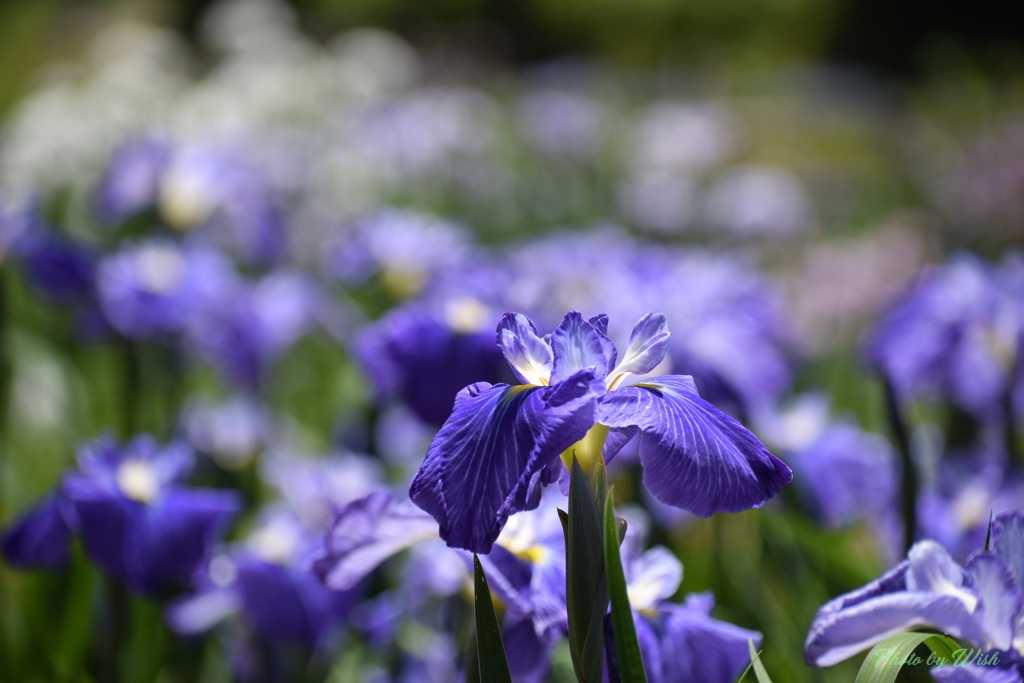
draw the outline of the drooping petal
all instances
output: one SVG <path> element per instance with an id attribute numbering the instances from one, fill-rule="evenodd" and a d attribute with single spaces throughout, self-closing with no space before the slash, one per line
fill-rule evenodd
<path id="1" fill-rule="evenodd" d="M 698 396 L 691 377 L 661 376 L 641 384 L 623 387 L 607 393 L 602 399 L 598 411 L 598 421 L 613 428 L 637 427 L 640 431 L 639 451 L 644 470 L 644 485 L 658 500 L 704 517 L 720 512 L 736 512 L 760 506 L 792 480 L 792 471 L 768 451 L 757 438 L 735 420 Z"/>
<path id="2" fill-rule="evenodd" d="M 497 342 L 517 378 L 525 384 L 540 385 L 547 385 L 552 371 L 553 353 L 548 343 L 538 335 L 536 327 L 530 319 L 519 313 L 505 313 L 497 327 Z"/>
<path id="3" fill-rule="evenodd" d="M 667 614 L 664 620 L 663 653 L 664 681 L 701 681 L 707 683 L 731 683 L 737 679 L 750 662 L 748 641 L 752 640 L 757 648 L 762 640 L 760 633 L 713 619 L 686 606 L 671 605 L 663 608 Z"/>
<path id="4" fill-rule="evenodd" d="M 537 633 L 529 619 L 525 619 L 511 625 L 506 625 L 503 629 L 502 639 L 509 656 L 509 670 L 514 679 L 523 683 L 544 683 L 551 666 L 551 656 L 558 637 L 545 637 Z"/>
<path id="5" fill-rule="evenodd" d="M 343 592 L 333 591 L 324 586 L 315 575 L 297 568 L 245 558 L 238 562 L 237 584 L 245 616 L 262 637 L 316 645 L 339 625 L 342 618 L 359 599 L 355 591 Z"/>
<path id="6" fill-rule="evenodd" d="M 558 328 L 552 333 L 551 346 L 554 357 L 550 383 L 554 384 L 563 381 L 581 370 L 591 369 L 598 378 L 604 379 L 615 362 L 615 346 L 597 329 L 589 322 L 585 321 L 579 312 L 573 311 L 566 314 Z"/>
<path id="7" fill-rule="evenodd" d="M 967 569 L 973 589 L 980 601 L 978 618 L 990 637 L 990 643 L 983 643 L 988 648 L 994 647 L 1000 650 L 1009 650 L 1013 644 L 1016 621 L 1022 606 L 1022 598 L 1020 590 L 1014 583 L 1011 571 L 1005 562 L 997 555 L 990 553 L 983 553 L 974 557 L 968 562 Z"/>
<path id="8" fill-rule="evenodd" d="M 410 488 L 410 499 L 439 522 L 441 536 L 450 546 L 487 553 L 509 515 L 540 503 L 535 480 L 545 473 L 550 462 L 572 444 L 582 438 L 594 423 L 597 399 L 603 386 L 590 371 L 584 371 L 554 387 L 513 387 L 480 383 L 469 386 L 457 396 L 452 414 L 435 438 Z"/>
<path id="9" fill-rule="evenodd" d="M 111 577 L 121 581 L 127 581 L 129 574 L 125 554 L 126 538 L 130 535 L 134 513 L 143 507 L 142 503 L 129 500 L 119 495 L 109 493 L 85 478 L 76 476 L 65 479 L 62 491 L 67 507 L 76 520 L 76 525 L 88 557 Z"/>
<path id="10" fill-rule="evenodd" d="M 314 570 L 331 590 L 350 590 L 388 558 L 420 541 L 437 538 L 437 524 L 429 515 L 405 501 L 396 501 L 389 493 L 381 491 L 373 493 L 346 506 L 339 513 L 327 539 L 327 555 L 315 563 Z"/>
<path id="11" fill-rule="evenodd" d="M 188 583 L 226 531 L 231 521 L 241 508 L 241 502 L 235 492 L 178 488 L 169 488 L 156 504 L 125 508 L 130 517 L 131 532 L 122 551 L 129 573 L 129 582 L 132 587 L 146 593 L 153 592 L 165 587 Z"/>
<path id="12" fill-rule="evenodd" d="M 670 335 L 665 317 L 662 313 L 647 313 L 636 324 L 631 333 L 629 343 L 622 360 L 612 373 L 624 373 L 643 374 L 651 371 L 664 359 Z"/>
<path id="13" fill-rule="evenodd" d="M 810 665 L 821 667 L 831 666 L 871 647 L 894 635 L 920 627 L 936 628 L 956 638 L 962 638 L 971 643 L 984 642 L 984 633 L 962 600 L 956 597 L 924 592 L 897 592 L 872 598 L 843 610 L 824 615 L 820 613 L 811 628 L 805 646 L 805 658 Z"/>
<path id="14" fill-rule="evenodd" d="M 22 514 L 4 533 L 0 540 L 0 554 L 10 566 L 23 569 L 38 568 L 55 569 L 65 564 L 69 558 L 71 538 L 71 531 L 60 513 L 60 503 L 56 495 L 51 495 Z"/>

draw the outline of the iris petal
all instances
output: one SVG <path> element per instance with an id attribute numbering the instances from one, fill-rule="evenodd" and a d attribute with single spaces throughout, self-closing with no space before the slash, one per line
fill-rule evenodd
<path id="1" fill-rule="evenodd" d="M 995 518 L 992 527 L 992 546 L 996 552 L 1008 565 L 1012 573 L 1017 586 L 1024 588 L 1024 516 L 1019 512 L 1001 514 Z"/>
<path id="2" fill-rule="evenodd" d="M 662 361 L 665 355 L 669 338 L 668 326 L 664 315 L 659 313 L 647 313 L 636 324 L 631 333 L 629 343 L 621 363 L 615 368 L 614 373 L 627 373 L 642 374 L 650 372 Z"/>
<path id="3" fill-rule="evenodd" d="M 551 384 L 557 383 L 584 369 L 592 369 L 597 377 L 604 378 L 614 364 L 616 352 L 610 340 L 589 322 L 584 320 L 580 313 L 574 311 L 566 314 L 562 322 L 552 335 L 551 344 L 554 356 Z"/>
<path id="4" fill-rule="evenodd" d="M 894 635 L 919 627 L 931 627 L 973 643 L 984 642 L 984 635 L 963 602 L 956 597 L 924 592 L 908 592 L 904 591 L 874 597 L 856 605 L 825 615 L 820 614 L 812 626 L 805 647 L 805 657 L 812 666 L 826 667 L 838 663 L 883 641 Z"/>
<path id="5" fill-rule="evenodd" d="M 718 512 L 736 512 L 760 506 L 792 480 L 792 472 L 785 464 L 773 456 L 759 440 L 735 420 L 698 396 L 692 378 L 680 376 L 661 376 L 642 384 L 623 387 L 607 393 L 602 399 L 598 413 L 599 422 L 613 428 L 637 427 L 640 431 L 639 451 L 644 470 L 644 485 L 660 501 L 686 510 L 705 518 Z"/>
<path id="6" fill-rule="evenodd" d="M 410 499 L 438 521 L 442 538 L 451 546 L 482 553 L 488 552 L 509 514 L 537 506 L 537 481 L 545 474 L 548 464 L 568 447 L 583 437 L 594 423 L 597 399 L 603 386 L 590 371 L 583 371 L 554 387 L 513 387 L 480 383 L 469 386 L 457 395 L 452 414 L 435 438 L 410 489 Z"/>
<path id="7" fill-rule="evenodd" d="M 14 567 L 27 569 L 37 567 L 55 569 L 66 563 L 70 555 L 71 531 L 61 515 L 59 498 L 52 495 L 20 516 L 0 539 L 0 552 L 7 563 Z"/>
<path id="8" fill-rule="evenodd" d="M 1010 569 L 1002 559 L 990 552 L 976 556 L 969 561 L 967 569 L 972 581 L 972 587 L 980 599 L 979 619 L 991 638 L 990 645 L 1000 650 L 1009 650 L 1013 643 L 1016 620 L 1022 606 L 1022 596 L 1014 582 Z"/>
<path id="9" fill-rule="evenodd" d="M 315 563 L 315 571 L 332 590 L 347 590 L 353 588 L 374 569 L 390 557 L 420 541 L 437 537 L 437 525 L 429 515 L 405 501 L 395 501 L 388 492 L 375 492 L 346 506 L 339 512 L 327 541 L 327 556 Z"/>
<path id="10" fill-rule="evenodd" d="M 497 327 L 497 341 L 514 373 L 522 383 L 536 385 L 547 384 L 552 370 L 553 355 L 552 350 L 548 343 L 538 335 L 535 325 L 526 316 L 516 313 L 505 313 Z"/>

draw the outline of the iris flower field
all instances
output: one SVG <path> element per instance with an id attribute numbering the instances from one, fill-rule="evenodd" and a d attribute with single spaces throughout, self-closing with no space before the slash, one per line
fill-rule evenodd
<path id="1" fill-rule="evenodd" d="M 504 683 L 831 683 L 860 682 L 1019 683 L 1024 681 L 1024 87 L 1024 67 L 995 77 L 953 58 L 934 76 L 905 82 L 865 69 L 780 58 L 757 68 L 745 57 L 643 62 L 627 50 L 499 60 L 482 48 L 496 31 L 456 44 L 431 40 L 401 21 L 313 23 L 306 3 L 235 0 L 195 4 L 195 17 L 178 25 L 107 5 L 82 40 L 36 62 L 13 90 L 0 78 L 0 613 L 0 681 L 120 683 Z"/>

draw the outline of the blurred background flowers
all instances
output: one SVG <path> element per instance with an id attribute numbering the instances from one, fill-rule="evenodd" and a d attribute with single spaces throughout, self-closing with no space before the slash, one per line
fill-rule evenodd
<path id="1" fill-rule="evenodd" d="M 744 669 L 745 639 L 759 635 L 764 662 L 777 681 L 848 681 L 858 661 L 818 671 L 804 663 L 803 642 L 818 606 L 885 573 L 916 539 L 935 539 L 960 563 L 982 545 L 990 515 L 1024 507 L 1024 255 L 1014 250 L 1024 236 L 1024 6 L 994 3 L 982 7 L 842 0 L 521 2 L 360 0 L 40 1 L 0 5 L 0 679 L 16 681 L 450 681 L 463 674 L 471 615 L 469 566 L 402 500 L 431 440 L 464 385 L 511 380 L 494 335 L 504 312 L 520 311 L 550 331 L 568 310 L 609 314 L 609 336 L 623 348 L 632 323 L 648 311 L 662 311 L 673 326 L 663 371 L 693 376 L 702 397 L 742 421 L 794 470 L 793 485 L 761 510 L 701 520 L 662 505 L 643 490 L 635 444 L 626 444 L 609 470 L 634 529 L 627 563 L 634 606 L 659 644 L 644 646 L 663 677 L 712 675 L 698 661 L 668 660 L 716 632 L 728 681 Z M 516 680 L 573 680 L 558 603 L 558 525 L 528 517 L 507 526 L 488 571 L 502 572 L 506 639 L 524 652 Z M 554 486 L 536 513 L 565 505 Z M 357 550 L 359 565 L 324 565 Z"/>

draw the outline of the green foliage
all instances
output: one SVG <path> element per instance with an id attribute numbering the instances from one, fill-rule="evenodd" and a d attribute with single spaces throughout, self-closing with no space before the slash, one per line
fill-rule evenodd
<path id="1" fill-rule="evenodd" d="M 486 577 L 478 556 L 474 553 L 474 582 L 475 588 L 474 597 L 476 621 L 476 651 L 481 681 L 500 683 L 512 683 L 500 629 Z"/>
<path id="2" fill-rule="evenodd" d="M 919 646 L 924 645 L 946 663 L 953 662 L 955 651 L 961 648 L 960 644 L 948 636 L 927 632 L 913 632 L 900 634 L 878 644 L 869 652 L 856 678 L 856 683 L 894 683 L 903 665 Z M 927 664 L 928 660 L 924 660 L 913 664 Z"/>
<path id="3" fill-rule="evenodd" d="M 635 630 L 619 548 L 621 541 L 614 512 L 612 490 L 609 490 L 605 500 L 604 513 L 604 552 L 607 581 L 611 604 L 611 613 L 616 653 L 621 679 L 624 683 L 645 683 L 647 679 Z"/>

